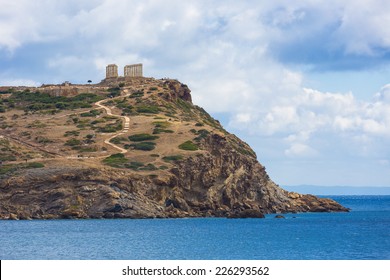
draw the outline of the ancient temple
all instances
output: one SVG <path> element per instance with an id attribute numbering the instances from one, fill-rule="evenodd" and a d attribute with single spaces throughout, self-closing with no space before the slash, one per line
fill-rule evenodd
<path id="1" fill-rule="evenodd" d="M 106 68 L 106 76 L 107 80 L 109 78 L 117 78 L 118 76 L 118 69 L 117 65 L 113 64 L 109 64 Z"/>
<path id="2" fill-rule="evenodd" d="M 143 75 L 143 71 L 142 66 L 143 68 L 142 64 L 134 64 L 132 65 L 128 65 L 124 67 L 124 76 L 127 77 L 142 77 Z"/>

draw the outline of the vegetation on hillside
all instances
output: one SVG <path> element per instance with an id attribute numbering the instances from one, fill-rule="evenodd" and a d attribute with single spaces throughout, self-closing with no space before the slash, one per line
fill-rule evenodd
<path id="1" fill-rule="evenodd" d="M 166 129 L 172 125 L 169 122 L 165 121 L 156 121 L 152 123 L 156 126 L 155 127 L 153 131 L 153 134 L 170 133 L 174 133 L 174 130 Z"/>
<path id="2" fill-rule="evenodd" d="M 195 151 L 199 149 L 199 147 L 191 141 L 189 141 L 191 140 L 187 141 L 179 145 L 179 148 L 183 150 L 194 151 Z"/>
<path id="3" fill-rule="evenodd" d="M 4 111 L 10 109 L 14 108 L 23 110 L 26 112 L 36 112 L 46 110 L 51 110 L 51 112 L 62 110 L 71 110 L 81 108 L 91 108 L 93 103 L 105 98 L 105 97 L 90 93 L 83 93 L 73 97 L 57 96 L 52 96 L 47 93 L 36 92 L 32 92 L 28 90 L 20 92 L 14 92 L 7 98 L 2 98 L 2 103 L 1 105 Z"/>
<path id="4" fill-rule="evenodd" d="M 137 171 L 153 171 L 158 169 L 156 166 L 150 163 L 149 164 L 145 164 L 141 162 L 133 161 L 131 161 L 127 158 L 126 158 L 124 154 L 121 154 L 117 153 L 119 154 L 114 154 L 108 157 L 103 160 L 103 163 L 112 167 L 119 168 L 124 168 L 131 169 Z"/>
<path id="5" fill-rule="evenodd" d="M 43 163 L 36 162 L 32 162 L 30 163 L 11 164 L 8 164 L 0 165 L 0 178 L 4 175 L 8 175 L 23 169 L 41 168 L 45 167 Z"/>
<path id="6" fill-rule="evenodd" d="M 128 137 L 130 141 L 138 142 L 142 141 L 155 140 L 159 138 L 159 136 L 152 135 L 145 133 L 141 133 L 143 134 L 138 134 L 132 135 Z"/>
<path id="7" fill-rule="evenodd" d="M 162 159 L 167 162 L 172 162 L 179 161 L 183 159 L 183 156 L 181 155 L 172 155 L 170 156 L 164 156 Z"/>
<path id="8" fill-rule="evenodd" d="M 130 147 L 136 150 L 149 151 L 154 150 L 156 145 L 156 143 L 154 142 L 138 142 L 140 143 L 136 143 L 128 145 Z"/>
<path id="9" fill-rule="evenodd" d="M 110 166 L 115 167 L 123 167 L 125 163 L 129 162 L 128 161 L 123 154 L 117 153 L 118 154 L 113 154 L 108 157 L 104 159 L 103 158 L 103 163 Z"/>

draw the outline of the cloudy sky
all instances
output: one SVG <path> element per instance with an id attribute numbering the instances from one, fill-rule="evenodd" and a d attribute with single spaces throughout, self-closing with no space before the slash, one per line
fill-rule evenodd
<path id="1" fill-rule="evenodd" d="M 204 108 L 223 123 L 225 127 L 251 145 L 273 180 L 282 185 L 312 184 L 319 185 L 390 186 L 390 28 L 390 0 L 304 0 L 300 1 L 194 0 L 68 0 L 0 0 L 0 85 L 39 85 L 43 83 L 58 83 L 68 80 L 74 83 L 98 82 L 105 76 L 105 64 L 116 63 L 121 69 L 125 64 L 143 62 L 145 76 L 176 78 L 190 86 L 195 104 Z"/>

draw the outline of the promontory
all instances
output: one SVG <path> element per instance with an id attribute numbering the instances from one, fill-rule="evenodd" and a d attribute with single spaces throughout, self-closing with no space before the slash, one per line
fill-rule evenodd
<path id="1" fill-rule="evenodd" d="M 231 218 L 262 217 L 268 213 L 349 211 L 333 200 L 290 192 L 282 189 L 269 178 L 263 165 L 258 162 L 256 154 L 246 143 L 227 131 L 203 109 L 193 104 L 189 88 L 177 80 L 147 78 L 140 76 L 109 77 L 97 84 L 74 85 L 68 82 L 57 85 L 43 85 L 39 87 L 0 87 L 0 219 L 127 218 L 227 217 Z"/>

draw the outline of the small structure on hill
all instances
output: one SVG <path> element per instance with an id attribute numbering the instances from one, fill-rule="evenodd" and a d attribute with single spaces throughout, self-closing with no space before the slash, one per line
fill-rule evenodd
<path id="1" fill-rule="evenodd" d="M 133 64 L 131 65 L 126 65 L 124 68 L 124 76 L 127 77 L 142 77 L 143 75 L 143 71 L 142 66 L 143 68 L 142 64 Z"/>
<path id="2" fill-rule="evenodd" d="M 114 64 L 109 64 L 106 68 L 106 76 L 107 80 L 109 78 L 117 78 L 118 76 L 118 66 Z"/>

